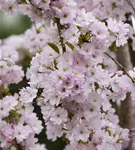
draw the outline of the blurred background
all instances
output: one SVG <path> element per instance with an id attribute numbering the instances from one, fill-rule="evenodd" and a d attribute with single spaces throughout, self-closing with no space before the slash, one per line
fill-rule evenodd
<path id="1" fill-rule="evenodd" d="M 4 39 L 13 35 L 17 35 L 22 34 L 29 28 L 31 28 L 32 24 L 30 20 L 27 16 L 17 14 L 11 15 L 10 16 L 2 13 L 1 11 L 0 13 L 0 39 Z M 54 142 L 47 140 L 45 133 L 45 129 L 44 129 L 41 134 L 37 136 L 39 140 L 39 142 L 43 144 L 45 143 L 48 150 L 63 150 L 65 144 L 62 139 L 58 139 L 58 140 Z M 27 82 L 25 78 L 24 79 L 21 83 L 20 83 L 17 85 L 10 85 L 10 87 L 9 87 L 12 94 L 19 91 L 21 88 L 26 86 L 27 84 Z M 31 58 L 26 55 L 22 64 L 21 64 L 26 72 L 26 69 L 29 65 Z M 41 115 L 39 107 L 36 105 L 34 105 L 35 109 L 35 111 L 40 119 L 42 120 L 42 115 Z"/>

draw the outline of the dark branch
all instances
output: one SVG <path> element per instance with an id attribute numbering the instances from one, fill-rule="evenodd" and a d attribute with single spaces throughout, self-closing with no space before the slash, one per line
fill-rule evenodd
<path id="1" fill-rule="evenodd" d="M 116 60 L 106 52 L 104 53 L 115 62 L 123 71 L 131 80 L 134 84 L 135 82 L 135 81 L 129 74 L 123 66 Z"/>

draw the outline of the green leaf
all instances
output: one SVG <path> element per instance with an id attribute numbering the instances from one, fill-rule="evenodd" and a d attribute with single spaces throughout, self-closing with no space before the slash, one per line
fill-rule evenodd
<path id="1" fill-rule="evenodd" d="M 54 61 L 54 68 L 57 69 L 58 69 L 57 66 L 57 62 L 55 58 Z"/>
<path id="2" fill-rule="evenodd" d="M 66 45 L 74 51 L 74 47 L 71 43 L 67 42 L 66 41 Z"/>
<path id="3" fill-rule="evenodd" d="M 23 3 L 27 4 L 27 1 L 25 0 L 21 0 L 21 3 Z"/>
<path id="4" fill-rule="evenodd" d="M 111 136 L 111 132 L 112 131 L 108 130 L 107 129 L 109 136 Z"/>
<path id="5" fill-rule="evenodd" d="M 53 43 L 49 42 L 48 44 L 53 50 L 59 54 L 60 52 L 58 47 Z"/>
<path id="6" fill-rule="evenodd" d="M 110 51 L 115 52 L 117 51 L 117 48 L 115 42 L 109 47 L 110 49 Z"/>

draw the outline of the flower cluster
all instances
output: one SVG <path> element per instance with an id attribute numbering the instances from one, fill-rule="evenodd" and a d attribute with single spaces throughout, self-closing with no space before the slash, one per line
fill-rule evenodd
<path id="1" fill-rule="evenodd" d="M 3 149 L 13 148 L 18 150 L 18 145 L 27 150 L 44 149 L 44 147 L 36 144 L 35 134 L 39 134 L 43 128 L 41 122 L 33 111 L 34 109 L 32 105 L 35 98 L 37 103 L 40 107 L 46 127 L 46 132 L 48 139 L 54 141 L 59 137 L 63 137 L 69 143 L 64 150 L 80 150 L 120 150 L 124 149 L 128 146 L 129 138 L 129 129 L 124 129 L 119 126 L 119 119 L 110 102 L 115 102 L 119 103 L 126 98 L 127 93 L 130 93 L 133 100 L 135 99 L 135 88 L 133 82 L 135 78 L 135 71 L 129 71 L 128 75 L 121 71 L 109 71 L 104 68 L 104 55 L 108 52 L 111 45 L 114 44 L 118 47 L 127 43 L 129 29 L 129 25 L 117 19 L 113 19 L 114 15 L 103 14 L 104 18 L 101 16 L 101 10 L 105 10 L 104 6 L 109 9 L 107 4 L 111 3 L 111 7 L 123 6 L 124 1 L 116 1 L 112 0 L 108 2 L 105 0 L 99 1 L 97 0 L 90 3 L 97 7 L 91 8 L 93 13 L 79 5 L 80 1 L 68 0 L 32 0 L 28 1 L 22 0 L 2 0 L 0 8 L 6 12 L 14 12 L 18 10 L 27 14 L 35 24 L 31 29 L 27 30 L 23 36 L 25 47 L 31 53 L 32 59 L 26 75 L 29 82 L 29 87 L 22 88 L 19 93 L 12 96 L 6 96 L 0 100 L 0 142 Z M 0 68 L 0 78 L 2 84 L 18 83 L 23 78 L 23 73 L 20 67 L 14 64 L 18 59 L 18 51 L 11 47 L 8 40 L 2 47 L 2 52 Z M 97 12 L 99 7 L 101 7 L 100 13 Z M 84 2 L 86 7 L 87 1 Z"/>
<path id="2" fill-rule="evenodd" d="M 87 0 L 83 1 L 79 0 L 76 0 L 77 3 L 80 8 L 86 8 L 87 12 L 92 11 L 94 15 L 95 16 L 101 20 L 108 20 L 108 18 L 115 18 L 117 20 L 121 21 L 129 22 L 130 26 L 130 32 L 128 36 L 128 38 L 132 39 L 132 47 L 134 51 L 135 49 L 135 38 L 134 34 L 135 30 L 132 28 L 131 17 L 132 15 L 135 16 L 135 4 L 134 0 L 118 0 L 120 1 L 114 0 Z M 111 22 L 110 23 L 111 25 Z"/>
<path id="3" fill-rule="evenodd" d="M 108 144 L 117 149 L 121 149 L 123 143 L 128 142 L 128 130 L 120 128 L 118 125 L 118 119 L 115 114 L 115 110 L 112 108 L 109 100 L 117 101 L 124 100 L 126 96 L 127 92 L 131 91 L 131 85 L 134 92 L 134 87 L 131 80 L 125 75 L 119 72 L 115 75 L 107 71 L 103 70 L 101 66 L 94 63 L 97 62 L 90 59 L 86 56 L 80 53 L 83 49 L 66 52 L 63 54 L 58 55 L 52 50 L 48 56 L 46 51 L 50 49 L 47 49 L 41 53 L 36 55 L 32 60 L 28 75 L 30 79 L 30 85 L 35 88 L 43 89 L 43 92 L 38 100 L 39 107 L 40 105 L 42 114 L 47 126 L 47 133 L 48 139 L 55 140 L 59 137 L 64 136 L 72 143 L 81 142 L 86 143 L 90 141 L 89 146 L 96 149 L 109 142 L 108 139 L 113 143 Z M 51 54 L 54 52 L 54 55 Z"/>
<path id="4" fill-rule="evenodd" d="M 109 0 L 111 1 L 103 0 L 85 0 L 85 1 L 81 3 L 82 2 L 78 1 L 77 2 L 80 7 L 85 7 L 87 11 L 92 11 L 94 14 L 96 16 L 102 20 L 112 17 L 112 18 L 116 18 L 118 20 L 126 20 L 126 13 L 130 13 L 134 14 L 135 13 L 133 9 L 135 5 L 134 1 L 130 0 L 118 0 L 120 1 L 114 0 Z"/>
<path id="5" fill-rule="evenodd" d="M 26 101 L 26 98 L 30 100 L 31 98 L 35 98 L 36 96 L 36 92 L 38 91 L 32 91 L 31 93 L 31 89 L 29 87 L 25 89 L 23 89 L 20 91 L 20 95 L 16 94 L 13 96 L 7 96 L 2 99 L 0 99 L 0 138 L 1 148 L 4 150 L 11 149 L 16 150 L 20 149 L 31 150 L 35 150 L 39 148 L 40 149 L 45 150 L 45 149 L 41 144 L 41 146 L 35 143 L 37 143 L 37 139 L 35 138 L 35 134 L 39 134 L 41 131 L 43 127 L 42 128 L 42 123 L 37 117 L 35 113 L 33 112 L 34 108 L 30 102 Z"/>
<path id="6" fill-rule="evenodd" d="M 21 67 L 15 63 L 19 60 L 19 56 L 18 53 L 14 47 L 9 44 L 3 43 L 1 43 L 0 48 L 0 85 L 2 85 L 2 84 L 6 86 L 10 84 L 16 83 L 16 84 L 20 82 L 24 76 L 24 71 L 23 73 L 22 67 Z"/>

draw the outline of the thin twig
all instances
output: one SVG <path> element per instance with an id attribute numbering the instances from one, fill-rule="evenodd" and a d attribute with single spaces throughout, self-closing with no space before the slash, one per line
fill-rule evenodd
<path id="1" fill-rule="evenodd" d="M 129 74 L 123 66 L 116 60 L 110 55 L 106 52 L 104 53 L 115 62 L 123 71 L 131 80 L 134 84 L 135 82 L 135 81 Z"/>
<path id="2" fill-rule="evenodd" d="M 33 24 L 37 34 L 39 33 L 39 31 L 36 25 L 35 21 L 34 20 Z"/>
<path id="3" fill-rule="evenodd" d="M 62 47 L 63 53 L 66 52 L 65 43 L 64 45 L 63 37 L 61 35 L 62 25 L 60 23 L 60 19 L 59 18 L 55 18 L 58 30 L 60 41 Z"/>
<path id="4" fill-rule="evenodd" d="M 131 3 L 127 0 L 127 3 L 131 6 L 135 13 L 135 9 Z"/>

